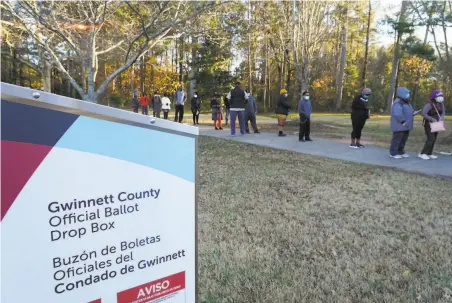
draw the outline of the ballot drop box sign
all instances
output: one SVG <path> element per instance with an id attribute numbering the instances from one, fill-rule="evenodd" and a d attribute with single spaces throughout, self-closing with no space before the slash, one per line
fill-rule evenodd
<path id="1" fill-rule="evenodd" d="M 195 179 L 196 175 L 196 154 L 198 129 L 190 126 L 42 92 L 2 83 L 1 100 L 1 303 L 8 303 L 135 303 L 156 302 L 179 303 L 196 301 L 197 250 L 196 205 Z"/>

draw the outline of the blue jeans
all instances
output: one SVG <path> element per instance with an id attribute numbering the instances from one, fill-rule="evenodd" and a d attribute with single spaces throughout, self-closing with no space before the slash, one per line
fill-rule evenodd
<path id="1" fill-rule="evenodd" d="M 240 128 L 240 132 L 243 136 L 245 133 L 245 118 L 244 111 L 232 111 L 230 112 L 231 118 L 231 135 L 235 135 L 235 126 L 236 118 L 238 117 Z"/>

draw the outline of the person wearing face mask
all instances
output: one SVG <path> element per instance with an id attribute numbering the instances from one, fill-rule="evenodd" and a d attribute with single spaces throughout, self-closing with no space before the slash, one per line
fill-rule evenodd
<path id="1" fill-rule="evenodd" d="M 312 106 L 310 100 L 309 92 L 305 91 L 301 100 L 299 101 L 298 106 L 298 110 L 300 119 L 299 130 L 299 141 L 302 142 L 309 141 L 313 141 L 310 137 L 310 118 L 312 111 Z"/>
<path id="2" fill-rule="evenodd" d="M 191 109 L 193 116 L 193 124 L 195 125 L 199 125 L 199 116 L 201 105 L 201 101 L 197 92 L 195 92 L 191 100 Z"/>
<path id="3" fill-rule="evenodd" d="M 288 102 L 288 93 L 286 89 L 281 89 L 280 92 L 280 96 L 278 101 L 277 104 L 275 112 L 277 114 L 278 118 L 278 132 L 279 130 L 278 136 L 283 137 L 287 135 L 283 132 L 283 128 L 286 122 L 287 117 L 291 108 L 291 107 Z"/>
<path id="4" fill-rule="evenodd" d="M 405 153 L 404 149 L 411 130 L 413 130 L 413 124 L 415 112 L 410 102 L 411 94 L 407 88 L 403 87 L 399 87 L 396 91 L 396 98 L 393 103 L 391 112 L 390 125 L 390 130 L 393 134 L 390 147 L 390 157 L 397 159 L 407 158 L 410 156 Z"/>
<path id="5" fill-rule="evenodd" d="M 425 144 L 421 152 L 418 157 L 425 160 L 434 159 L 438 156 L 432 154 L 433 152 L 435 142 L 437 138 L 438 132 L 433 133 L 431 132 L 430 123 L 433 122 L 444 121 L 445 117 L 444 94 L 439 90 L 433 90 L 430 95 L 430 100 L 424 107 L 422 111 L 423 121 L 424 130 L 427 137 Z"/>
<path id="6" fill-rule="evenodd" d="M 353 129 L 351 135 L 351 141 L 350 148 L 360 148 L 364 147 L 360 142 L 362 130 L 363 129 L 367 119 L 369 118 L 368 101 L 369 97 L 372 92 L 370 88 L 364 88 L 361 93 L 355 97 L 352 103 L 352 110 L 351 114 L 352 126 Z"/>

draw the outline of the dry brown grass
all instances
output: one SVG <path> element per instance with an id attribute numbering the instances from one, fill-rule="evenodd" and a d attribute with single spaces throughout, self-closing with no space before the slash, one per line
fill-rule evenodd
<path id="1" fill-rule="evenodd" d="M 199 281 L 201 302 L 422 302 L 452 302 L 452 182 L 426 176 L 355 164 L 212 138 L 200 137 L 199 153 Z"/>
<path id="2" fill-rule="evenodd" d="M 341 141 L 350 142 L 351 124 L 350 115 L 336 114 L 314 114 L 311 120 L 312 137 L 327 138 Z M 389 147 L 392 134 L 389 129 L 390 116 L 373 116 L 367 121 L 363 130 L 362 139 L 365 143 L 382 147 Z M 426 138 L 422 124 L 422 119 L 417 115 L 414 130 L 410 133 L 410 137 L 405 148 L 409 151 L 420 151 L 425 143 Z M 447 131 L 439 134 L 436 145 L 435 150 L 450 152 L 452 151 L 452 119 L 448 116 L 445 122 Z M 298 133 L 299 126 L 296 115 L 291 115 L 291 119 L 286 127 L 286 131 L 291 134 Z M 275 123 L 270 125 L 261 123 L 260 128 L 263 130 L 272 130 L 276 131 L 276 118 Z"/>

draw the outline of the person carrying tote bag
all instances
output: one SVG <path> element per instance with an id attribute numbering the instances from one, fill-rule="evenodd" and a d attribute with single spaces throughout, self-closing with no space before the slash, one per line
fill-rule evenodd
<path id="1" fill-rule="evenodd" d="M 439 90 L 434 90 L 430 95 L 430 100 L 424 107 L 422 111 L 423 120 L 423 124 L 425 132 L 427 139 L 421 152 L 418 157 L 424 160 L 435 159 L 439 157 L 433 154 L 434 145 L 437 138 L 438 132 L 445 131 L 444 123 L 445 115 L 444 97 L 443 93 Z"/>

